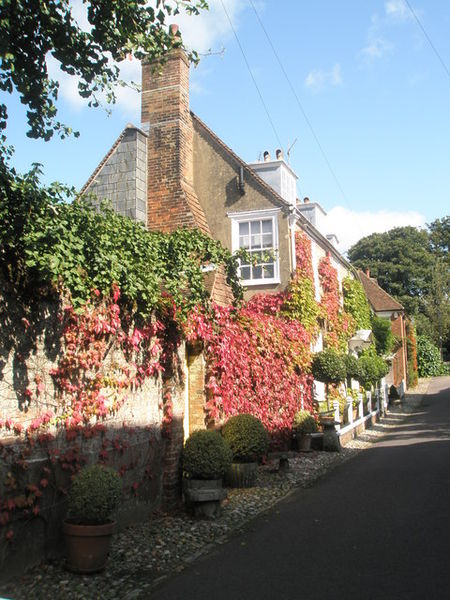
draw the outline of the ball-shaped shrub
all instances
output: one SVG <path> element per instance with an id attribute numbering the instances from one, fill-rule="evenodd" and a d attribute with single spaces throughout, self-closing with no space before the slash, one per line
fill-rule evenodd
<path id="1" fill-rule="evenodd" d="M 82 469 L 74 478 L 68 496 L 68 501 L 69 515 L 71 522 L 79 524 L 103 524 L 109 521 L 113 512 L 118 506 L 122 491 L 122 481 L 118 473 L 113 469 L 97 464 Z"/>
<path id="2" fill-rule="evenodd" d="M 314 379 L 327 384 L 333 383 L 337 384 L 345 380 L 347 374 L 344 359 L 337 351 L 331 348 L 329 348 L 315 354 L 313 357 L 312 366 L 312 372 Z"/>
<path id="3" fill-rule="evenodd" d="M 389 368 L 385 360 L 376 355 L 364 355 L 359 360 L 360 373 L 359 377 L 359 381 L 366 389 L 378 383 L 380 379 L 388 373 Z"/>
<path id="4" fill-rule="evenodd" d="M 232 453 L 230 448 L 222 437 L 218 432 L 210 430 L 200 430 L 191 434 L 185 443 L 183 451 L 183 469 L 188 476 L 193 479 L 221 479 L 230 466 L 232 459 Z"/>
<path id="5" fill-rule="evenodd" d="M 305 410 L 300 410 L 295 414 L 294 419 L 293 426 L 297 433 L 305 434 L 310 433 L 314 433 L 318 431 L 318 427 L 316 421 L 313 416 L 309 411 Z"/>
<path id="6" fill-rule="evenodd" d="M 347 378 L 352 379 L 359 381 L 360 370 L 358 358 L 350 354 L 346 354 L 348 355 L 344 355 L 344 362 L 345 362 Z"/>
<path id="7" fill-rule="evenodd" d="M 222 436 L 229 445 L 232 451 L 233 457 L 233 462 L 242 463 L 256 462 L 267 452 L 269 445 L 269 437 L 267 432 L 259 419 L 249 414 L 241 414 L 230 418 L 225 424 L 222 429 Z"/>

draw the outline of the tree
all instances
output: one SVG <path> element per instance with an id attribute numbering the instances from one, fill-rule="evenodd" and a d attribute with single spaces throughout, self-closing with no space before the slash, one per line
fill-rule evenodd
<path id="1" fill-rule="evenodd" d="M 430 249 L 433 254 L 438 258 L 443 258 L 448 264 L 450 261 L 449 253 L 450 237 L 450 216 L 446 216 L 440 219 L 437 219 L 430 224 L 428 224 Z"/>
<path id="2" fill-rule="evenodd" d="M 116 63 L 122 61 L 131 54 L 140 59 L 155 59 L 163 57 L 172 46 L 181 46 L 181 37 L 165 27 L 167 18 L 182 10 L 194 15 L 207 6 L 205 0 L 183 1 L 155 0 L 152 7 L 146 0 L 86 0 L 78 1 L 77 8 L 85 9 L 89 27 L 83 29 L 78 19 L 74 15 L 74 2 L 69 0 L 2 0 L 0 7 L 0 90 L 9 93 L 18 92 L 21 101 L 27 108 L 27 117 L 29 126 L 28 137 L 49 140 L 56 131 L 63 137 L 71 133 L 71 129 L 57 120 L 58 82 L 49 77 L 47 60 L 49 55 L 58 62 L 63 71 L 79 78 L 78 91 L 81 96 L 90 99 L 90 105 L 98 105 L 98 94 L 105 91 L 107 101 L 115 102 L 114 88 L 119 83 L 119 70 Z M 5 129 L 8 117 L 6 104 L 0 104 L 0 129 Z M 196 60 L 196 53 L 191 53 L 191 59 Z"/>
<path id="3" fill-rule="evenodd" d="M 384 233 L 375 233 L 360 240 L 350 248 L 348 255 L 352 263 L 361 270 L 370 269 L 371 275 L 377 279 L 380 286 L 399 301 L 405 307 L 407 314 L 414 315 L 423 309 L 423 297 L 429 291 L 431 280 L 431 269 L 434 262 L 433 256 L 429 248 L 429 236 L 427 230 L 420 230 L 410 226 L 393 229 Z"/>
<path id="4" fill-rule="evenodd" d="M 441 257 L 436 259 L 432 269 L 431 281 L 429 293 L 424 297 L 424 313 L 421 319 L 419 319 L 419 330 L 421 334 L 427 333 L 430 338 L 439 349 L 442 356 L 443 346 L 447 352 L 449 351 L 450 331 L 450 312 L 449 289 L 450 285 L 449 268 L 445 258 Z"/>

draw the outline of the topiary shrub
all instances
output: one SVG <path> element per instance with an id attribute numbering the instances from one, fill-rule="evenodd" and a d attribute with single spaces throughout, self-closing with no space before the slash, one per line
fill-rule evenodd
<path id="1" fill-rule="evenodd" d="M 369 354 L 367 355 L 363 355 L 359 360 L 359 366 L 360 372 L 359 377 L 359 381 L 366 389 L 370 389 L 372 385 L 376 385 L 389 371 L 389 367 L 383 358 L 374 354 Z"/>
<path id="2" fill-rule="evenodd" d="M 328 410 L 330 409 L 328 394 L 328 388 L 329 384 L 338 384 L 344 381 L 347 375 L 344 359 L 342 355 L 332 348 L 328 348 L 315 354 L 312 361 L 311 369 L 314 379 L 319 381 L 325 383 L 327 404 Z"/>
<path id="3" fill-rule="evenodd" d="M 122 481 L 118 473 L 113 469 L 96 464 L 82 469 L 74 478 L 68 496 L 68 505 L 70 522 L 83 525 L 102 524 L 107 523 L 110 519 L 113 512 L 118 506 L 122 491 Z"/>
<path id="4" fill-rule="evenodd" d="M 344 361 L 346 369 L 346 374 L 349 387 L 350 385 L 350 380 L 353 379 L 359 381 L 360 370 L 358 358 L 350 354 L 346 354 L 348 355 L 344 355 Z"/>
<path id="5" fill-rule="evenodd" d="M 232 451 L 233 457 L 233 462 L 242 463 L 256 462 L 267 452 L 269 444 L 269 437 L 267 432 L 259 419 L 249 414 L 242 414 L 230 418 L 225 424 L 222 429 L 222 435 L 224 439 L 229 445 Z"/>
<path id="6" fill-rule="evenodd" d="M 314 433 L 318 431 L 318 427 L 316 421 L 313 416 L 309 411 L 301 410 L 296 413 L 294 417 L 293 426 L 297 433 L 306 434 L 310 433 Z"/>
<path id="7" fill-rule="evenodd" d="M 344 360 L 341 354 L 332 348 L 328 348 L 315 354 L 312 361 L 312 373 L 315 379 L 326 384 L 332 383 L 337 384 L 345 380 L 347 374 Z"/>
<path id="8" fill-rule="evenodd" d="M 230 448 L 226 442 L 218 432 L 211 430 L 201 430 L 193 432 L 186 441 L 184 446 L 182 459 L 183 469 L 190 479 L 221 479 L 231 464 L 232 458 L 232 453 Z"/>

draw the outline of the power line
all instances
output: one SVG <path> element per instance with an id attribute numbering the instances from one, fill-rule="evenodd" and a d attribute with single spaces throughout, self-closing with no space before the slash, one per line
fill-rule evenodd
<path id="1" fill-rule="evenodd" d="M 246 56 L 230 17 L 228 13 L 224 4 L 223 0 L 221 0 L 222 7 L 224 11 L 234 35 L 243 57 L 245 63 L 258 94 L 274 133 L 279 145 L 280 149 L 284 149 L 272 119 L 270 115 L 269 111 L 253 74 Z"/>
<path id="2" fill-rule="evenodd" d="M 294 96 L 298 106 L 311 132 L 322 155 L 333 178 L 342 195 L 343 199 L 348 203 L 346 195 L 340 182 L 337 176 L 315 131 L 310 120 L 305 111 L 286 71 L 266 29 L 252 0 L 249 0 L 251 6 L 272 50 L 277 61 L 290 88 Z"/>
<path id="3" fill-rule="evenodd" d="M 450 78 L 450 73 L 449 69 L 442 58 L 440 54 L 434 45 L 430 37 L 427 33 L 424 27 L 413 8 L 408 0 L 404 0 L 410 11 L 431 47 L 435 54 L 447 74 Z"/>

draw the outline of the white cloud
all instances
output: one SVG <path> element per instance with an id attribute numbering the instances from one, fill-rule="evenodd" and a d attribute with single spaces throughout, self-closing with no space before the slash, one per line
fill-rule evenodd
<path id="1" fill-rule="evenodd" d="M 167 23 L 178 23 L 186 47 L 201 53 L 206 53 L 210 50 L 220 50 L 232 33 L 231 26 L 223 9 L 221 0 L 208 0 L 209 10 L 202 10 L 198 16 L 190 16 L 183 12 L 168 19 Z M 88 100 L 81 98 L 78 93 L 78 83 L 79 79 L 75 76 L 70 76 L 59 69 L 59 63 L 50 55 L 47 60 L 50 77 L 58 80 L 60 84 L 59 95 L 74 110 L 80 111 L 88 105 Z M 116 89 L 116 109 L 120 110 L 126 118 L 139 120 L 140 102 L 138 92 L 127 85 Z M 120 71 L 120 78 L 127 84 L 140 83 L 141 77 L 141 69 L 140 62 L 134 58 L 130 61 L 126 60 L 119 63 Z M 79 0 L 71 0 L 72 14 L 84 30 L 88 30 L 90 26 L 87 20 L 86 6 Z M 238 17 L 246 6 L 238 0 L 222 0 L 234 27 L 237 28 Z M 114 108 L 107 104 L 104 95 L 100 95 L 100 99 L 106 108 Z M 193 92 L 196 87 L 194 83 Z"/>
<path id="2" fill-rule="evenodd" d="M 179 26 L 181 35 L 186 46 L 200 53 L 206 53 L 210 50 L 220 50 L 225 41 L 232 35 L 232 30 L 227 16 L 222 6 L 221 0 L 208 0 L 209 10 L 203 11 L 198 16 L 181 13 L 173 17 L 169 22 L 176 22 Z M 237 22 L 240 14 L 246 7 L 246 4 L 237 0 L 223 0 L 223 3 L 234 28 L 238 26 Z"/>
<path id="3" fill-rule="evenodd" d="M 368 45 L 361 50 L 362 54 L 371 59 L 377 58 L 381 58 L 386 55 L 392 52 L 393 48 L 392 44 L 382 37 L 371 37 L 369 40 Z"/>
<path id="4" fill-rule="evenodd" d="M 363 211 L 359 212 L 350 210 L 341 206 L 337 206 L 328 211 L 325 228 L 327 232 L 336 234 L 339 240 L 339 248 L 341 252 L 345 252 L 361 238 L 377 232 L 379 233 L 387 231 L 395 227 L 400 227 L 410 225 L 416 227 L 421 227 L 425 225 L 426 221 L 425 216 L 420 213 L 413 211 L 389 211 L 385 210 L 375 211 Z"/>
<path id="5" fill-rule="evenodd" d="M 321 90 L 328 86 L 338 86 L 343 84 L 340 64 L 336 63 L 330 71 L 326 71 L 315 69 L 310 72 L 305 79 L 304 86 L 316 92 Z"/>
<path id="6" fill-rule="evenodd" d="M 406 21 L 414 18 L 409 8 L 404 0 L 389 0 L 385 2 L 385 13 L 388 18 L 394 19 L 398 21 Z"/>

